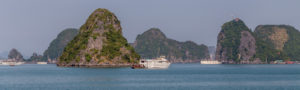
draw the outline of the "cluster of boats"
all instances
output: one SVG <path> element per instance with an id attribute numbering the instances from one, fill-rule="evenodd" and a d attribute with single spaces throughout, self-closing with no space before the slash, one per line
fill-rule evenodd
<path id="1" fill-rule="evenodd" d="M 160 56 L 162 57 L 159 57 L 155 59 L 141 59 L 139 63 L 132 66 L 132 69 L 167 69 L 170 65 L 171 63 L 167 60 L 165 56 Z M 221 64 L 223 63 L 216 60 L 201 60 L 200 64 Z"/>
<path id="2" fill-rule="evenodd" d="M 132 65 L 132 69 L 167 69 L 171 64 L 166 58 L 165 56 L 161 56 L 155 59 L 141 59 L 138 64 Z M 7 65 L 11 66 L 20 65 L 24 64 L 26 62 L 20 62 L 9 60 L 0 60 L 0 65 Z M 204 64 L 220 64 L 222 63 L 214 60 L 203 60 L 199 63 Z M 47 64 L 47 62 L 38 62 L 35 64 Z"/>
<path id="3" fill-rule="evenodd" d="M 8 61 L 0 61 L 0 65 L 7 65 L 12 66 L 24 64 L 26 62 L 22 62 Z"/>
<path id="4" fill-rule="evenodd" d="M 139 63 L 132 66 L 132 69 L 167 69 L 170 65 L 171 63 L 167 60 L 165 56 L 160 56 L 162 57 L 159 57 L 155 59 L 141 59 Z M 216 60 L 201 60 L 200 64 L 221 64 L 223 63 Z"/>
<path id="5" fill-rule="evenodd" d="M 6 60 L 0 60 L 0 65 L 4 65 L 15 66 L 25 64 L 25 62 L 18 61 Z M 38 62 L 35 64 L 47 64 L 47 62 Z"/>

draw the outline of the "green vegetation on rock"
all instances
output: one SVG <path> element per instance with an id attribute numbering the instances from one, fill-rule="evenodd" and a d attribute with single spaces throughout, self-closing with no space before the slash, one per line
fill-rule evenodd
<path id="1" fill-rule="evenodd" d="M 287 30 L 288 36 L 289 34 L 289 39 L 285 44 L 284 48 L 282 49 L 285 51 L 283 51 L 288 57 L 289 55 L 289 59 L 294 61 L 295 60 L 300 61 L 300 34 L 299 30 L 298 30 L 293 27 L 289 26 L 285 26 Z"/>
<path id="2" fill-rule="evenodd" d="M 104 33 L 104 35 L 106 38 L 105 43 L 107 44 L 105 45 L 104 45 L 102 50 L 101 51 L 101 56 L 108 56 L 109 59 L 113 59 L 114 57 L 119 56 L 123 53 L 121 51 L 120 53 L 120 48 L 125 47 L 124 49 L 126 49 L 130 51 L 130 53 L 133 53 L 132 56 L 128 56 L 127 54 L 122 57 L 126 57 L 127 58 L 122 58 L 125 60 L 129 62 L 134 62 L 128 57 L 136 58 L 140 58 L 138 54 L 135 53 L 134 48 L 128 44 L 126 39 L 122 36 L 121 32 L 116 30 L 111 30 L 109 31 Z"/>

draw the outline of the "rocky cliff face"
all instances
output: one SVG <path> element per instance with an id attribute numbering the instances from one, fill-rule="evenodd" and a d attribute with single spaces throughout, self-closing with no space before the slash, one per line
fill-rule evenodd
<path id="1" fill-rule="evenodd" d="M 22 55 L 17 49 L 14 48 L 9 52 L 8 59 L 11 59 L 15 61 L 24 61 L 24 59 Z"/>
<path id="2" fill-rule="evenodd" d="M 257 26 L 254 32 L 256 35 L 258 39 L 259 39 L 267 45 L 267 47 L 271 47 L 269 48 L 274 50 L 268 52 L 272 54 L 268 56 L 269 59 L 278 60 L 293 60 L 291 61 L 298 60 L 296 61 L 300 60 L 300 55 L 299 57 L 300 51 L 300 34 L 299 30 L 298 30 L 291 26 L 287 25 L 261 25 Z M 263 51 L 267 51 L 269 50 L 265 50 Z"/>
<path id="3" fill-rule="evenodd" d="M 221 31 L 218 35 L 217 40 L 217 46 L 215 55 L 215 59 L 223 62 L 226 60 L 226 62 L 228 57 L 227 54 L 228 50 L 227 52 L 228 49 L 222 46 L 221 42 L 224 42 L 225 38 L 225 34 L 222 32 Z"/>
<path id="4" fill-rule="evenodd" d="M 249 63 L 254 60 L 253 59 L 253 58 L 256 52 L 256 42 L 255 38 L 249 28 L 245 25 L 243 21 L 239 19 L 236 19 L 226 23 L 222 26 L 222 29 L 218 36 L 218 40 L 216 52 L 216 60 L 218 60 L 227 63 Z"/>
<path id="5" fill-rule="evenodd" d="M 112 66 L 112 67 L 119 66 L 129 66 L 134 63 L 137 63 L 139 59 L 139 55 L 135 53 L 135 50 L 128 44 L 126 39 L 122 36 L 122 29 L 119 21 L 115 15 L 106 9 L 97 9 L 91 14 L 85 24 L 81 26 L 79 33 L 65 48 L 62 54 L 59 58 L 58 66 L 97 66 L 101 67 Z"/>
<path id="6" fill-rule="evenodd" d="M 277 26 L 270 26 L 261 25 L 257 26 L 254 32 L 257 36 L 257 37 L 262 39 L 263 41 L 268 42 L 269 42 L 271 46 L 277 50 L 278 50 L 282 51 L 286 42 L 287 42 L 289 38 L 288 35 L 287 30 L 288 29 Z"/>
<path id="7" fill-rule="evenodd" d="M 43 55 L 43 61 L 47 61 L 48 59 L 55 60 L 60 56 L 61 56 L 62 53 L 66 45 L 77 35 L 79 31 L 77 29 L 69 28 L 67 29 L 66 29 L 59 33 L 57 37 L 51 42 L 47 50 L 46 49 Z"/>
<path id="8" fill-rule="evenodd" d="M 135 47 L 136 52 L 140 54 L 142 58 L 155 58 L 161 56 L 166 56 L 168 60 L 169 60 L 174 63 L 181 63 L 194 62 L 198 62 L 202 59 L 204 59 L 209 58 L 209 54 L 207 46 L 203 45 L 198 45 L 195 43 L 191 41 L 183 42 L 178 42 L 178 41 L 167 38 L 164 33 L 159 30 L 161 29 L 155 28 L 151 28 L 142 34 L 138 35 L 136 39 L 135 43 L 133 43 L 134 49 Z"/>
<path id="9" fill-rule="evenodd" d="M 239 59 L 241 59 L 241 63 L 251 63 L 251 61 L 255 58 L 253 57 L 256 53 L 256 42 L 255 38 L 252 34 L 251 32 L 247 31 L 242 31 L 241 33 L 241 37 L 240 42 L 239 49 L 238 49 L 240 53 L 238 54 L 240 55 Z"/>

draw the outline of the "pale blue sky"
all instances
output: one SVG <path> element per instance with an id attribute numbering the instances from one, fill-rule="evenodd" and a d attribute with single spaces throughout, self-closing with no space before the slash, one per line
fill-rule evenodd
<path id="1" fill-rule="evenodd" d="M 91 12 L 98 8 L 106 8 L 115 13 L 121 22 L 123 29 L 123 33 L 129 42 L 133 42 L 137 35 L 152 27 L 160 28 L 168 37 L 176 40 L 183 41 L 189 40 L 194 41 L 199 44 L 205 44 L 211 46 L 216 44 L 216 38 L 222 24 L 236 17 L 240 18 L 253 30 L 258 24 L 286 24 L 291 25 L 299 29 L 300 27 L 300 4 L 300 0 L 1 0 L 0 3 L 0 53 L 9 51 L 12 48 L 17 48 L 24 56 L 28 57 L 34 52 L 41 53 L 47 48 L 49 44 L 56 36 L 61 31 L 66 28 L 79 28 L 85 21 Z"/>

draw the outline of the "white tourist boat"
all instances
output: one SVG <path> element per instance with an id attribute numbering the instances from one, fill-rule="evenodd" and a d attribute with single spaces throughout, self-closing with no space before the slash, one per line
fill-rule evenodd
<path id="1" fill-rule="evenodd" d="M 26 62 L 21 62 L 7 61 L 2 61 L 1 60 L 0 65 L 8 65 L 12 66 L 21 65 L 25 63 Z"/>
<path id="2" fill-rule="evenodd" d="M 144 59 L 140 60 L 140 62 L 139 63 L 145 67 L 147 69 L 167 69 L 170 65 L 171 64 L 166 58 L 165 60 L 165 56 L 161 56 L 161 57 L 154 59 Z"/>
<path id="3" fill-rule="evenodd" d="M 202 60 L 201 59 L 200 64 L 222 64 L 222 62 L 220 62 L 217 60 Z"/>
<path id="4" fill-rule="evenodd" d="M 21 65 L 25 63 L 26 62 L 17 61 L 14 59 L 8 59 L 4 60 L 0 60 L 0 65 L 8 65 L 12 66 Z"/>
<path id="5" fill-rule="evenodd" d="M 37 64 L 41 64 L 44 65 L 49 63 L 46 62 L 37 62 Z"/>

